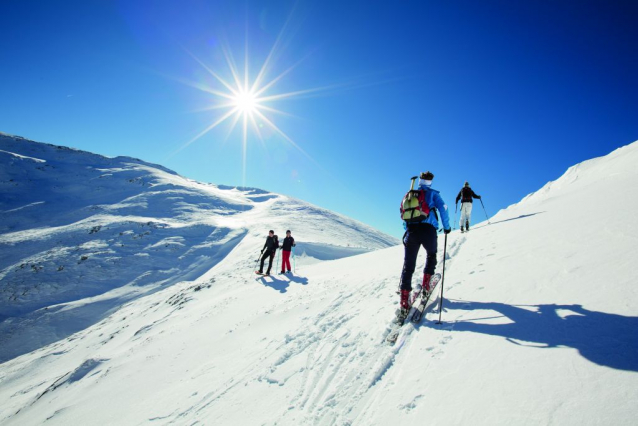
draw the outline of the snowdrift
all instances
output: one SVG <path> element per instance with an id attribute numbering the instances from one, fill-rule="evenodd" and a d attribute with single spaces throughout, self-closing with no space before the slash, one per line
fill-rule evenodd
<path id="1" fill-rule="evenodd" d="M 435 325 L 437 300 L 429 306 L 421 323 L 405 325 L 394 347 L 384 342 L 398 300 L 395 293 L 402 262 L 402 246 L 299 267 L 295 276 L 253 277 L 243 239 L 224 258 L 197 280 L 178 283 L 131 301 L 96 324 L 55 343 L 0 364 L 0 424 L 142 424 L 266 424 L 359 425 L 418 424 L 606 424 L 633 425 L 637 414 L 638 384 L 638 301 L 634 268 L 637 236 L 628 220 L 638 206 L 632 185 L 638 176 L 638 142 L 603 157 L 577 165 L 559 179 L 464 234 L 454 232 L 448 236 L 443 324 Z M 441 266 L 444 237 L 439 240 Z"/>

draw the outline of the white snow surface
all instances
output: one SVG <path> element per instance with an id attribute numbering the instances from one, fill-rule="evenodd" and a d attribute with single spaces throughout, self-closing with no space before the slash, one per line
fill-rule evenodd
<path id="1" fill-rule="evenodd" d="M 49 145 L 0 134 L 0 331 L 0 362 L 68 336 L 97 322 L 126 302 L 181 282 L 195 282 L 234 250 L 239 250 L 246 259 L 256 260 L 270 228 L 284 238 L 286 229 L 291 229 L 298 242 L 296 249 L 299 266 L 354 255 L 397 244 L 398 240 L 348 218 L 295 199 L 253 188 L 236 188 L 200 183 L 184 178 L 165 168 L 128 157 L 109 158 L 60 146 Z M 248 272 L 256 265 L 241 265 Z"/>
<path id="2" fill-rule="evenodd" d="M 396 292 L 404 249 L 400 245 L 359 255 L 297 267 L 295 275 L 256 278 L 252 272 L 254 247 L 262 241 L 264 222 L 236 239 L 212 268 L 203 260 L 203 272 L 127 302 L 97 323 L 56 342 L 0 364 L 0 423 L 10 425 L 65 424 L 346 425 L 482 425 L 593 424 L 634 425 L 638 414 L 638 296 L 634 266 L 638 236 L 634 226 L 638 200 L 634 184 L 638 176 L 638 142 L 570 168 L 564 176 L 462 235 L 456 231 L 448 235 L 442 325 L 436 325 L 438 297 L 430 304 L 420 325 L 405 324 L 394 347 L 384 343 L 398 302 Z M 154 186 L 163 180 L 188 182 L 192 191 L 211 192 L 232 206 L 253 205 L 251 210 L 205 220 L 208 207 L 182 209 L 186 218 L 201 217 L 201 226 L 241 229 L 242 214 L 274 220 L 270 212 L 284 196 L 252 204 L 246 192 L 196 184 L 172 174 L 154 174 Z M 28 229 L 15 218 L 11 230 L 2 235 L 3 259 L 23 241 L 54 239 L 75 225 L 88 234 L 94 222 L 79 225 L 59 219 L 56 226 Z M 310 215 L 306 227 L 317 231 L 307 241 L 335 245 L 338 235 L 321 240 L 324 215 Z M 190 244 L 191 234 L 175 233 L 154 238 L 152 248 L 165 238 L 169 247 Z M 109 239 L 92 238 L 85 241 L 89 253 L 108 252 Z M 121 201 L 123 213 L 140 209 L 130 205 L 152 203 L 148 194 Z M 171 228 L 188 228 L 186 219 L 165 214 L 160 222 Z M 149 262 L 160 253 L 142 244 L 134 251 Z M 94 212 L 104 223 L 97 236 L 115 222 L 111 212 Z M 164 269 L 184 269 L 196 256 L 181 264 L 163 256 Z M 122 168 L 145 175 L 152 166 L 141 164 Z M 444 236 L 440 236 L 438 271 L 442 271 Z M 46 159 L 37 153 L 19 151 L 19 155 Z M 24 201 L 25 206 L 44 200 L 35 196 Z M 148 228 L 129 228 L 137 235 Z M 17 152 L 3 144 L 2 150 Z"/>

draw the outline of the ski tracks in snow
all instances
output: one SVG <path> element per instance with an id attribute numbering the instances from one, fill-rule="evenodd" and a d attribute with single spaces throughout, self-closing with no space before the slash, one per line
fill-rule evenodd
<path id="1" fill-rule="evenodd" d="M 419 335 L 418 331 L 422 329 L 427 332 L 433 330 L 427 325 L 436 319 L 429 314 L 433 313 L 438 318 L 438 306 L 440 302 L 440 293 L 441 287 L 439 287 L 435 299 L 429 302 L 424 312 L 422 320 L 418 325 L 408 322 L 403 326 L 401 332 L 394 346 L 385 346 L 386 350 L 377 352 L 380 357 L 375 369 L 375 373 L 365 396 L 355 402 L 358 406 L 357 410 L 351 409 L 355 415 L 350 421 L 343 421 L 336 424 L 359 424 L 363 425 L 374 424 L 378 414 L 379 407 L 383 406 L 383 399 L 390 393 L 404 393 L 406 397 L 406 403 L 400 404 L 397 408 L 407 413 L 413 410 L 424 397 L 421 393 L 414 394 L 415 390 L 405 389 L 401 387 L 402 378 L 414 371 L 410 366 L 404 367 L 403 360 L 409 357 L 416 339 Z M 442 335 L 434 335 L 430 333 L 423 337 L 434 341 L 426 347 L 425 351 L 432 361 L 444 355 L 444 346 L 452 339 L 448 331 Z M 453 259 L 460 251 L 467 238 L 463 235 L 457 234 L 455 238 L 451 240 L 446 253 L 446 273 L 448 280 L 454 272 Z M 431 363 L 424 358 L 418 367 L 423 373 L 423 368 L 430 368 Z M 443 251 L 439 251 L 438 265 L 442 266 L 443 256 Z M 449 326 L 443 325 L 444 330 L 449 331 Z"/>
<path id="2" fill-rule="evenodd" d="M 429 303 L 421 323 L 417 325 L 407 322 L 394 346 L 388 346 L 384 340 L 389 330 L 384 322 L 372 327 L 372 319 L 380 317 L 378 308 L 373 304 L 357 303 L 356 293 L 343 291 L 315 318 L 316 324 L 303 323 L 298 332 L 289 335 L 289 341 L 279 349 L 287 348 L 265 377 L 272 383 L 283 384 L 278 377 L 289 376 L 294 369 L 301 376 L 298 392 L 281 418 L 293 420 L 306 424 L 329 425 L 371 424 L 380 401 L 390 391 L 395 392 L 402 375 L 410 372 L 402 364 L 403 352 L 409 352 L 416 331 L 423 327 L 423 322 L 430 321 L 427 317 L 439 303 L 439 296 Z M 371 296 L 393 290 L 397 277 L 391 276 L 379 281 L 379 285 L 370 288 Z M 453 240 L 448 248 L 447 269 L 454 263 L 450 261 L 459 251 L 466 240 L 465 235 Z M 439 342 L 431 346 L 431 358 L 443 356 L 441 346 L 447 343 L 451 337 L 438 335 Z M 411 395 L 412 399 L 404 404 L 402 410 L 411 411 L 423 395 Z M 344 316 L 342 306 L 350 303 L 354 306 Z M 296 415 L 300 410 L 303 414 L 302 419 Z M 440 265 L 444 254 L 440 251 Z"/>

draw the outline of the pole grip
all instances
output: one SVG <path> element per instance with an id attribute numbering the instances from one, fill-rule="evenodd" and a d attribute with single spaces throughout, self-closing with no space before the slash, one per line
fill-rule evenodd
<path id="1" fill-rule="evenodd" d="M 413 176 L 411 179 L 411 190 L 414 190 L 414 186 L 417 178 L 419 177 L 417 176 Z"/>

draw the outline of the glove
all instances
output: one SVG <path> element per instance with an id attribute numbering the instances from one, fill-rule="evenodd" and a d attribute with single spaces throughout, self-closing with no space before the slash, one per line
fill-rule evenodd
<path id="1" fill-rule="evenodd" d="M 481 199 L 481 196 L 477 196 L 478 199 Z"/>
<path id="2" fill-rule="evenodd" d="M 451 231 L 451 229 L 449 228 L 447 229 L 445 229 L 444 232 L 445 234 L 449 234 Z"/>

